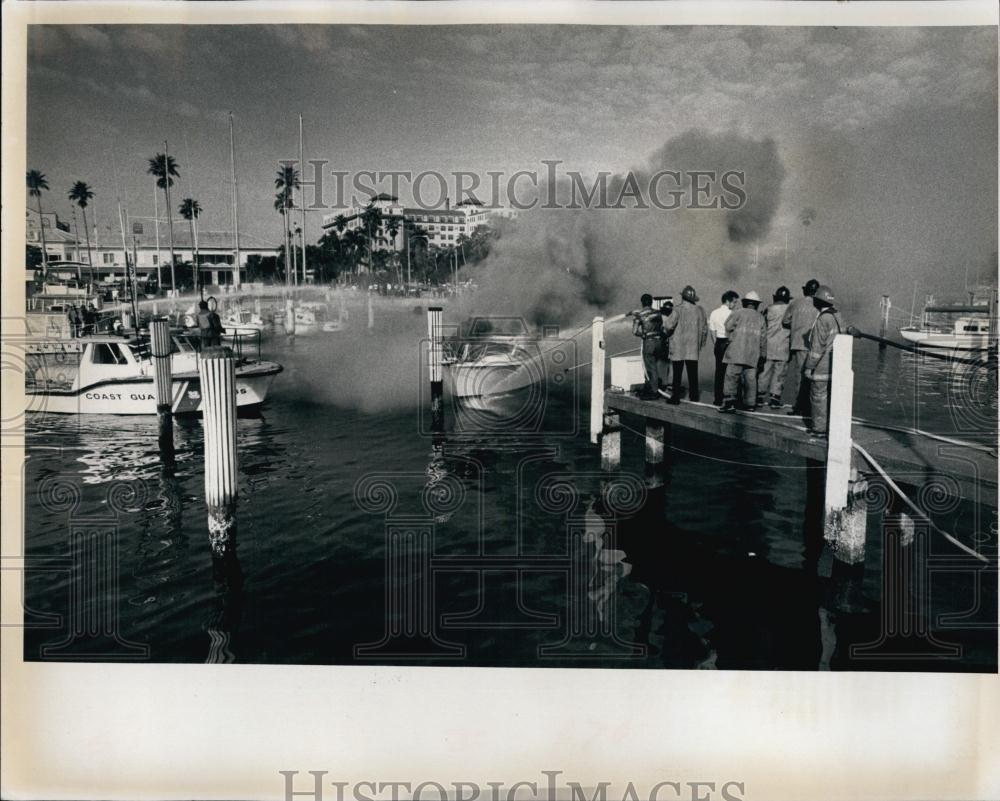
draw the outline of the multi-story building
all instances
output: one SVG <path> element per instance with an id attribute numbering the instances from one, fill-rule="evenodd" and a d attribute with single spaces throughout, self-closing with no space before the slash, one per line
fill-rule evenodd
<path id="1" fill-rule="evenodd" d="M 509 211 L 487 208 L 477 200 L 464 200 L 453 208 L 446 199 L 444 209 L 427 209 L 401 206 L 395 196 L 382 193 L 372 197 L 370 204 L 381 212 L 380 220 L 373 230 L 368 230 L 364 214 L 368 206 L 356 206 L 341 212 L 324 216 L 322 224 L 324 231 L 339 231 L 341 225 L 343 233 L 359 230 L 371 239 L 372 250 L 400 252 L 406 247 L 407 236 L 412 240 L 425 238 L 430 247 L 444 249 L 457 247 L 461 236 L 470 237 L 478 226 L 491 226 L 499 216 L 513 217 L 514 213 Z"/>

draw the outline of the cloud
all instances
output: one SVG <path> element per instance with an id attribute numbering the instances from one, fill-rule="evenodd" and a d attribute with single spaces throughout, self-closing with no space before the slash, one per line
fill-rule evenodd
<path id="1" fill-rule="evenodd" d="M 68 38 L 75 42 L 82 44 L 88 47 L 104 49 L 111 46 L 111 39 L 106 33 L 96 27 L 83 25 L 69 25 L 62 27 Z"/>

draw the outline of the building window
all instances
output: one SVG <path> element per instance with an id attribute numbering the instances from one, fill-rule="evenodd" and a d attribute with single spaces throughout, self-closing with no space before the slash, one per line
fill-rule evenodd
<path id="1" fill-rule="evenodd" d="M 152 262 L 153 266 L 158 266 L 159 262 L 158 261 L 158 256 L 157 254 L 153 254 L 152 258 Z"/>
<path id="2" fill-rule="evenodd" d="M 109 264 L 114 265 L 114 253 L 103 253 L 102 256 L 102 260 L 104 264 Z"/>

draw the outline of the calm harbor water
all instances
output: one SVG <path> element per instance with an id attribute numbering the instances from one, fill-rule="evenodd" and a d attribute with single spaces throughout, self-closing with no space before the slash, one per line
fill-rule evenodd
<path id="1" fill-rule="evenodd" d="M 863 590 L 866 611 L 827 613 L 834 583 L 827 557 L 815 565 L 803 534 L 805 471 L 799 459 L 677 430 L 665 499 L 641 497 L 642 448 L 639 421 L 624 420 L 623 464 L 626 480 L 613 510 L 594 505 L 600 484 L 599 455 L 586 436 L 589 369 L 563 370 L 584 359 L 587 335 L 568 345 L 537 396 L 519 401 L 543 414 L 447 408 L 448 431 L 437 439 L 424 431 L 417 348 L 425 318 L 409 309 L 382 316 L 373 339 L 357 326 L 345 332 L 290 339 L 277 332 L 265 338 L 264 355 L 285 365 L 262 411 L 239 419 L 238 560 L 213 565 L 208 548 L 203 495 L 203 440 L 199 419 L 176 420 L 177 472 L 165 473 L 156 450 L 156 419 L 36 415 L 27 423 L 25 658 L 316 664 L 368 663 L 669 668 L 996 671 L 997 570 L 982 570 L 933 532 L 922 544 L 929 570 L 925 592 L 910 588 L 905 640 L 885 641 L 880 512 L 871 511 Z M 856 415 L 996 445 L 996 374 L 983 369 L 928 362 L 858 341 L 856 349 Z M 935 523 L 996 557 L 995 509 L 931 499 Z M 609 338 L 610 353 L 632 346 L 624 331 Z M 852 657 L 850 645 L 873 645 Z"/>

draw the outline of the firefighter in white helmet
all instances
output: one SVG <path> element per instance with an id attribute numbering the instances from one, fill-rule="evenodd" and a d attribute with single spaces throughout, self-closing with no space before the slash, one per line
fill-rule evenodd
<path id="1" fill-rule="evenodd" d="M 729 343 L 723 359 L 727 365 L 724 383 L 724 399 L 719 411 L 723 413 L 736 412 L 738 396 L 742 390 L 743 410 L 750 411 L 756 410 L 758 361 L 766 354 L 766 327 L 764 318 L 759 312 L 760 298 L 757 292 L 751 291 L 745 294 L 742 300 L 742 308 L 733 312 L 726 321 L 725 327 Z"/>

